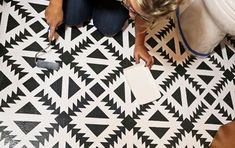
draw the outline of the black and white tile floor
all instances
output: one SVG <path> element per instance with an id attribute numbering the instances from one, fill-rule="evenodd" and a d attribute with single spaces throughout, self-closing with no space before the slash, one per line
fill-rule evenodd
<path id="1" fill-rule="evenodd" d="M 227 123 L 235 119 L 235 38 L 228 36 L 216 48 L 214 53 L 206 59 L 199 59 L 189 55 L 180 44 L 176 35 L 174 21 L 170 19 L 162 21 L 156 29 L 150 32 L 146 39 L 146 44 L 155 58 L 155 63 L 151 71 L 157 85 L 156 91 L 161 91 L 162 97 L 157 100 L 144 105 L 139 105 L 130 90 L 123 76 L 123 68 L 134 64 L 133 56 L 134 40 L 134 30 L 132 22 L 123 33 L 111 38 L 104 37 L 90 24 L 79 29 L 75 27 L 71 28 L 62 26 L 59 31 L 60 37 L 48 54 L 41 56 L 41 58 L 58 62 L 61 66 L 58 71 L 47 70 L 36 67 L 34 63 L 34 55 L 47 45 L 47 25 L 44 19 L 44 10 L 49 1 L 43 0 L 0 0 L 0 148 L 64 148 L 87 147 L 144 148 L 169 148 L 173 147 L 180 148 L 193 148 L 208 147 L 220 125 Z"/>

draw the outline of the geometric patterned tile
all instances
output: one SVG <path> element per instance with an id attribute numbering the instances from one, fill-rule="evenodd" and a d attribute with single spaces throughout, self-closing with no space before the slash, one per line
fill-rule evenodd
<path id="1" fill-rule="evenodd" d="M 165 148 L 178 147 L 208 147 L 220 125 L 225 124 L 235 119 L 235 40 L 233 36 L 228 36 L 215 48 L 215 52 L 207 58 L 202 59 L 190 55 L 179 41 L 175 29 L 174 19 L 163 19 L 154 30 L 149 30 L 146 39 L 146 46 L 154 57 L 154 64 L 151 71 L 156 84 L 156 91 L 160 91 L 162 97 L 157 100 L 140 106 L 123 77 L 123 69 L 134 64 L 133 52 L 134 48 L 134 26 L 131 22 L 125 31 L 112 38 L 104 36 L 98 32 L 91 22 L 82 28 L 61 26 L 58 32 L 61 37 L 50 47 L 51 51 L 39 58 L 60 63 L 60 69 L 56 71 L 35 67 L 34 58 L 36 52 L 47 46 L 47 25 L 44 18 L 44 11 L 49 1 L 32 1 L 6 0 L 0 2 L 0 31 L 3 36 L 0 40 L 0 139 L 0 148 L 44 148 L 101 147 L 120 147 L 127 148 L 134 147 L 138 148 L 147 147 Z"/>

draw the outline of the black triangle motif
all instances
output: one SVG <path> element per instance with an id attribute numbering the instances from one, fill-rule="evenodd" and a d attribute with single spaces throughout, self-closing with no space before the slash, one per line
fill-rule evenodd
<path id="1" fill-rule="evenodd" d="M 17 126 L 26 134 L 27 134 L 33 130 L 40 122 L 31 122 L 27 121 L 29 122 L 25 121 L 14 121 Z"/>
<path id="2" fill-rule="evenodd" d="M 232 98 L 230 92 L 225 96 L 224 101 L 225 103 L 233 109 L 234 109 Z"/>
<path id="3" fill-rule="evenodd" d="M 93 58 L 106 59 L 108 58 L 106 57 L 105 56 L 99 49 L 96 49 L 96 50 L 92 52 L 92 53 L 87 56 L 88 57 Z"/>
<path id="4" fill-rule="evenodd" d="M 122 148 L 127 148 L 127 144 L 126 143 L 123 147 L 122 145 Z"/>
<path id="5" fill-rule="evenodd" d="M 30 140 L 31 144 L 36 148 L 39 148 L 39 141 L 34 140 L 36 141 L 32 140 Z"/>
<path id="6" fill-rule="evenodd" d="M 66 141 L 66 147 L 64 148 L 72 148 Z"/>
<path id="7" fill-rule="evenodd" d="M 45 5 L 38 4 L 30 3 L 29 3 L 37 13 L 42 13 L 40 12 L 44 11 L 47 6 Z"/>
<path id="8" fill-rule="evenodd" d="M 59 124 L 51 123 L 50 123 L 54 130 L 57 130 L 55 131 L 59 132 Z"/>
<path id="9" fill-rule="evenodd" d="M 122 47 L 123 45 L 123 36 L 121 35 L 124 35 L 120 32 L 113 37 Z"/>
<path id="10" fill-rule="evenodd" d="M 95 64 L 87 63 L 93 71 L 97 74 L 98 74 L 104 70 L 108 65 Z"/>
<path id="11" fill-rule="evenodd" d="M 97 138 L 109 125 L 104 125 L 90 124 L 86 124 L 86 125 L 92 132 Z"/>
<path id="12" fill-rule="evenodd" d="M 120 62 L 120 64 L 122 67 L 124 69 L 128 67 L 133 65 L 130 60 L 129 60 L 126 58 L 124 59 Z"/>
<path id="13" fill-rule="evenodd" d="M 36 42 L 33 42 L 33 43 L 24 49 L 22 50 L 31 51 L 40 51 L 44 49 Z"/>
<path id="14" fill-rule="evenodd" d="M 217 132 L 217 130 L 205 130 L 212 136 L 210 137 L 214 138 Z"/>
<path id="15" fill-rule="evenodd" d="M 26 57 L 22 56 L 25 61 L 32 67 L 33 67 L 37 66 L 35 64 L 35 58 L 33 57 Z"/>
<path id="16" fill-rule="evenodd" d="M 59 142 L 58 142 L 51 148 L 59 148 Z"/>
<path id="17" fill-rule="evenodd" d="M 185 51 L 185 49 L 181 42 L 179 42 L 180 50 L 181 55 L 183 55 L 183 54 Z"/>
<path id="18" fill-rule="evenodd" d="M 154 65 L 163 65 L 158 59 L 154 57 Z"/>
<path id="19" fill-rule="evenodd" d="M 1 107 L 5 107 L 9 108 L 10 106 L 9 107 L 8 103 L 3 100 L 1 100 Z"/>
<path id="20" fill-rule="evenodd" d="M 175 53 L 176 53 L 175 44 L 174 38 L 172 38 L 169 42 L 168 41 L 166 45 Z"/>
<path id="21" fill-rule="evenodd" d="M 119 97 L 120 98 L 124 101 L 122 102 L 125 102 L 125 86 L 123 82 L 119 87 L 114 90 L 114 91 Z"/>
<path id="22" fill-rule="evenodd" d="M 215 76 L 211 76 L 201 75 L 197 75 L 207 84 L 209 84 L 214 77 Z"/>
<path id="23" fill-rule="evenodd" d="M 9 13 L 9 15 L 7 25 L 6 33 L 10 31 L 20 25 L 19 24 Z"/>
<path id="24" fill-rule="evenodd" d="M 129 41 L 128 39 L 129 47 L 130 49 L 135 43 L 135 37 L 129 32 L 128 31 Z"/>
<path id="25" fill-rule="evenodd" d="M 132 91 L 131 93 L 131 102 L 134 102 L 136 99 Z"/>
<path id="26" fill-rule="evenodd" d="M 69 85 L 68 98 L 72 97 L 74 94 L 80 90 L 80 88 L 70 77 L 69 79 Z"/>
<path id="27" fill-rule="evenodd" d="M 212 69 L 204 62 L 202 62 L 197 68 L 197 69 L 204 70 L 211 70 L 212 72 Z"/>
<path id="28" fill-rule="evenodd" d="M 149 120 L 160 121 L 168 121 L 168 120 L 160 111 L 156 111 L 150 118 Z"/>
<path id="29" fill-rule="evenodd" d="M 1 70 L 0 73 L 0 85 L 1 83 L 0 87 L 0 91 L 1 91 L 7 87 L 13 83 L 7 78 L 8 77 L 4 75 L 4 72 L 3 74 Z"/>
<path id="30" fill-rule="evenodd" d="M 173 98 L 181 105 L 182 105 L 182 101 L 181 94 L 180 86 L 172 95 Z"/>
<path id="31" fill-rule="evenodd" d="M 72 26 L 71 33 L 71 40 L 75 39 L 77 37 L 83 33 L 75 26 Z"/>
<path id="32" fill-rule="evenodd" d="M 189 91 L 186 87 L 186 94 L 187 98 L 188 108 L 196 99 L 196 97 L 191 93 L 193 92 Z"/>
<path id="33" fill-rule="evenodd" d="M 9 52 L 6 48 L 6 46 L 3 46 L 0 42 L 0 57 L 5 56 L 3 55 L 7 55 L 5 54 Z"/>
<path id="34" fill-rule="evenodd" d="M 169 129 L 170 128 L 160 128 L 154 127 L 150 127 L 150 128 L 160 139 L 166 134 Z"/>
<path id="35" fill-rule="evenodd" d="M 26 104 L 21 108 L 17 111 L 15 112 L 18 113 L 33 114 L 37 114 L 41 115 L 41 113 L 29 102 Z"/>
<path id="36" fill-rule="evenodd" d="M 226 46 L 226 49 L 228 60 L 232 59 L 230 58 L 233 57 L 234 53 L 235 55 L 234 51 L 232 51 L 226 44 L 225 48 Z M 221 51 L 222 51 L 222 50 L 221 49 Z"/>
<path id="37" fill-rule="evenodd" d="M 214 52 L 218 54 L 221 58 L 223 58 L 223 54 L 221 49 L 221 45 L 219 44 L 214 48 Z"/>
<path id="38" fill-rule="evenodd" d="M 98 107 L 94 108 L 86 117 L 97 118 L 108 118 L 108 116 Z"/>
<path id="39" fill-rule="evenodd" d="M 17 95 L 20 96 L 26 96 L 23 92 L 23 91 L 18 88 L 17 89 Z"/>
<path id="40" fill-rule="evenodd" d="M 54 82 L 54 83 L 50 85 L 53 90 L 61 97 L 62 91 L 62 77 L 60 78 Z"/>
<path id="41" fill-rule="evenodd" d="M 212 114 L 207 120 L 205 123 L 206 124 L 217 124 L 222 125 L 223 124 L 217 117 Z"/>
<path id="42" fill-rule="evenodd" d="M 94 27 L 93 25 L 89 24 L 87 26 L 86 24 L 87 31 Z"/>
<path id="43" fill-rule="evenodd" d="M 25 29 L 23 34 L 20 35 L 23 36 L 26 38 L 26 36 L 32 37 L 34 35 L 30 34 L 30 32 L 26 29 Z"/>
<path id="44" fill-rule="evenodd" d="M 57 32 L 60 36 L 61 37 L 64 39 L 65 39 L 65 33 L 66 25 L 64 23 L 62 24 L 58 27 Z"/>
<path id="45" fill-rule="evenodd" d="M 152 75 L 154 79 L 156 79 L 165 71 L 155 70 L 151 70 Z"/>

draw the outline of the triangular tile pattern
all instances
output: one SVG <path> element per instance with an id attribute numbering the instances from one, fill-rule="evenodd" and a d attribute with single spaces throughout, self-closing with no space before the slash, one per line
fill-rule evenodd
<path id="1" fill-rule="evenodd" d="M 157 86 L 156 91 L 160 91 L 162 97 L 157 100 L 144 105 L 140 105 L 126 83 L 123 73 L 123 69 L 134 64 L 133 52 L 135 39 L 133 22 L 129 22 L 129 25 L 125 31 L 116 35 L 112 38 L 104 36 L 98 32 L 91 22 L 82 28 L 72 27 L 67 27 L 63 24 L 58 29 L 59 39 L 51 47 L 51 51 L 39 57 L 42 59 L 55 61 L 60 64 L 60 70 L 56 71 L 38 68 L 33 61 L 36 53 L 44 48 L 48 43 L 47 34 L 48 27 L 44 18 L 44 11 L 50 1 L 35 1 L 5 0 L 0 2 L 0 30 L 4 37 L 0 39 L 0 142 L 0 147 L 7 147 L 38 148 L 45 147 L 56 148 L 63 147 L 67 148 L 78 147 L 121 147 L 126 148 L 133 147 L 137 148 L 148 147 L 160 148 L 165 147 L 208 147 L 220 125 L 227 123 L 235 119 L 235 92 L 235 38 L 229 35 L 215 48 L 215 52 L 207 58 L 202 59 L 189 55 L 179 41 L 175 28 L 175 23 L 173 18 L 161 20 L 154 30 L 149 30 L 146 40 L 146 46 L 154 57 L 154 64 L 151 71 Z M 60 135 L 66 135 L 65 139 L 61 140 Z M 23 139 L 27 135 L 27 142 Z"/>
<path id="2" fill-rule="evenodd" d="M 12 25 L 7 25 L 6 33 L 7 33 L 18 26 L 19 26 L 19 23 L 10 15 L 8 16 L 8 20 L 7 24 L 11 24 Z"/>
<path id="3" fill-rule="evenodd" d="M 16 112 L 16 113 L 27 114 L 39 114 L 40 115 L 41 114 L 34 105 L 29 102 L 26 104 L 21 108 L 17 111 Z"/>
<path id="4" fill-rule="evenodd" d="M 96 137 L 97 137 L 110 125 L 105 125 L 91 124 L 86 124 L 86 125 L 92 132 L 92 134 L 93 132 Z"/>
<path id="5" fill-rule="evenodd" d="M 15 124 L 26 134 L 27 134 L 33 130 L 40 122 L 34 122 L 20 121 L 15 121 Z"/>

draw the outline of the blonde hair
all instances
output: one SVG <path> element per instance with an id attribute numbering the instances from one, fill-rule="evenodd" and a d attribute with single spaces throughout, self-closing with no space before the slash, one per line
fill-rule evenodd
<path id="1" fill-rule="evenodd" d="M 167 15 L 172 12 L 176 10 L 177 6 L 181 3 L 182 0 L 137 0 L 137 3 L 141 9 L 143 11 L 147 14 L 151 16 L 152 19 L 153 17 L 153 22 L 152 22 L 148 24 L 153 25 L 159 18 Z"/>

